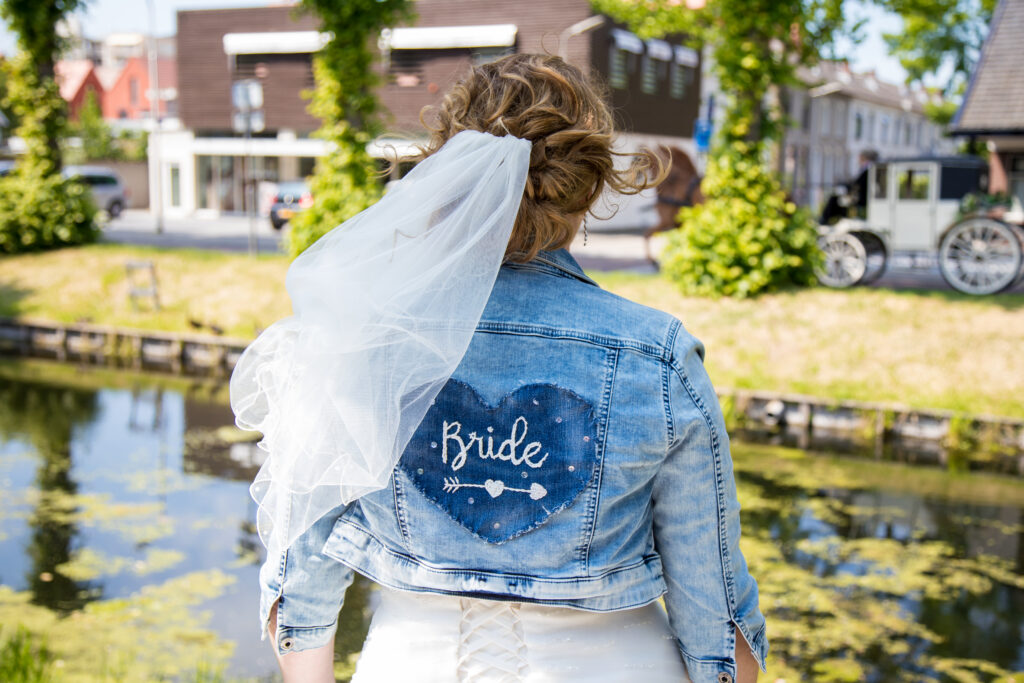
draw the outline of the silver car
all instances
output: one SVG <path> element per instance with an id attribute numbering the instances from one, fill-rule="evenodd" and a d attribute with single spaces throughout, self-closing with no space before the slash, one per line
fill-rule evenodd
<path id="1" fill-rule="evenodd" d="M 96 206 L 106 211 L 111 218 L 117 218 L 125 208 L 129 207 L 129 194 L 120 176 L 115 172 L 107 168 L 96 166 L 67 166 L 62 172 L 65 178 L 76 177 L 91 189 Z"/>

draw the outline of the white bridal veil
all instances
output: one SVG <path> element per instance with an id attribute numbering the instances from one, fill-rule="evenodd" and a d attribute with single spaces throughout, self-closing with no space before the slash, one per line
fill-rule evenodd
<path id="1" fill-rule="evenodd" d="M 258 504 L 257 520 L 260 537 L 271 553 L 286 549 L 297 537 L 331 509 L 386 486 L 393 469 L 431 403 L 463 357 L 495 281 L 523 194 L 531 148 L 529 141 L 464 130 L 393 186 L 381 201 L 326 234 L 292 263 L 285 279 L 294 314 L 269 326 L 241 355 L 230 379 L 230 399 L 238 427 L 263 433 L 259 444 L 269 455 L 249 490 Z"/>

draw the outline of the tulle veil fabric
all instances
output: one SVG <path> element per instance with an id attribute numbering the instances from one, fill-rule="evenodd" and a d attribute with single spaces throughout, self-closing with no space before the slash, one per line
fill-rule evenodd
<path id="1" fill-rule="evenodd" d="M 427 410 L 466 352 L 498 273 L 523 194 L 532 144 L 512 136 L 497 137 L 474 131 L 462 131 L 396 183 L 380 201 L 327 234 L 294 260 L 285 279 L 294 314 L 269 326 L 241 355 L 230 378 L 230 400 L 239 428 L 261 432 L 259 446 L 269 454 L 249 490 L 258 505 L 258 532 L 269 553 L 281 552 L 324 514 L 365 494 L 385 487 L 397 462 Z"/>

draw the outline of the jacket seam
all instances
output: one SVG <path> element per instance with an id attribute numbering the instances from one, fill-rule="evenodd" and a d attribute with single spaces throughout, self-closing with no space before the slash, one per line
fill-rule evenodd
<path id="1" fill-rule="evenodd" d="M 402 485 L 400 484 L 398 474 L 398 467 L 392 473 L 392 480 L 393 498 L 397 522 L 406 548 L 411 548 L 411 537 L 408 531 L 406 519 L 403 507 L 400 502 L 400 497 L 404 496 L 401 490 Z"/>
<path id="2" fill-rule="evenodd" d="M 671 370 L 671 362 L 664 362 L 662 366 L 662 378 L 663 400 L 666 413 L 666 418 L 667 452 L 675 438 L 675 426 L 672 412 L 670 382 Z M 666 349 L 673 349 L 676 338 L 683 325 L 676 319 L 669 330 L 665 345 Z"/>
<path id="3" fill-rule="evenodd" d="M 660 559 L 657 554 L 643 555 L 640 560 L 628 565 L 613 568 L 594 576 L 581 576 L 561 578 L 538 577 L 533 575 L 509 572 L 497 572 L 475 569 L 435 567 L 409 554 L 395 551 L 382 541 L 370 530 L 352 520 L 340 520 L 344 523 L 357 529 L 375 542 L 383 552 L 414 564 L 424 571 L 440 574 L 468 574 L 492 577 L 500 579 L 510 577 L 536 582 L 547 583 L 578 583 L 582 581 L 593 581 L 649 564 L 653 561 Z M 363 572 L 363 570 L 355 567 L 333 550 L 327 547 L 330 543 L 329 539 L 324 549 L 324 554 L 344 564 L 354 570 Z"/>
<path id="4" fill-rule="evenodd" d="M 530 325 L 518 323 L 503 323 L 491 321 L 481 321 L 477 327 L 477 331 L 486 333 L 505 334 L 513 334 L 523 336 L 534 336 L 546 338 L 575 340 L 607 348 L 630 349 L 651 357 L 664 361 L 668 360 L 665 350 L 634 340 L 617 338 L 612 336 L 588 334 L 575 331 L 544 326 Z"/>
<path id="5" fill-rule="evenodd" d="M 593 613 L 605 613 L 645 606 L 654 602 L 664 595 L 664 591 L 655 597 L 636 600 L 613 608 L 600 609 L 579 604 L 581 600 L 588 600 L 588 598 L 539 599 L 512 594 L 492 593 L 486 593 L 491 599 L 509 602 L 525 602 L 533 604 L 559 606 L 563 606 Z M 358 571 L 375 583 L 391 589 L 412 593 L 427 593 L 454 596 L 466 596 L 467 592 L 434 587 L 426 588 L 413 588 L 406 584 L 380 578 L 376 573 L 361 569 L 357 569 L 342 560 L 338 560 L 351 569 Z"/>
<path id="6" fill-rule="evenodd" d="M 583 272 L 578 272 L 547 259 L 542 256 L 538 256 L 532 262 L 522 263 L 511 263 L 503 264 L 514 269 L 528 270 L 532 271 L 580 281 L 586 284 L 600 288 L 599 285 Z M 546 268 L 538 265 L 543 264 Z"/>
<path id="7" fill-rule="evenodd" d="M 673 368 L 695 406 L 702 416 L 709 430 L 715 469 L 715 483 L 717 504 L 716 509 L 721 568 L 729 616 L 731 621 L 738 624 L 736 613 L 735 600 L 731 563 L 727 540 L 727 530 L 725 525 L 724 506 L 723 477 L 721 463 L 720 445 L 717 431 L 703 402 L 693 388 L 684 370 L 673 364 Z"/>
<path id="8" fill-rule="evenodd" d="M 586 574 L 590 575 L 590 554 L 596 529 L 598 512 L 601 500 L 600 495 L 610 422 L 610 406 L 614 388 L 614 379 L 616 374 L 619 354 L 617 349 L 610 349 L 606 365 L 604 387 L 601 400 L 602 406 L 601 438 L 599 440 L 601 452 L 598 461 L 597 479 L 591 505 L 588 506 L 587 515 L 589 530 L 585 543 L 584 569 Z"/>

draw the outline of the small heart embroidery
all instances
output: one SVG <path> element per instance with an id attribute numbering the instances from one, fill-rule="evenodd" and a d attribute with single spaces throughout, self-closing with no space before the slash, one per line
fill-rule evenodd
<path id="1" fill-rule="evenodd" d="M 493 498 L 497 498 L 504 492 L 505 488 L 504 482 L 500 480 L 495 480 L 489 479 L 484 482 L 484 487 L 488 494 Z"/>
<path id="2" fill-rule="evenodd" d="M 533 500 L 538 500 L 542 498 L 547 495 L 547 491 L 545 487 L 537 483 L 533 483 L 529 490 L 529 497 Z"/>

